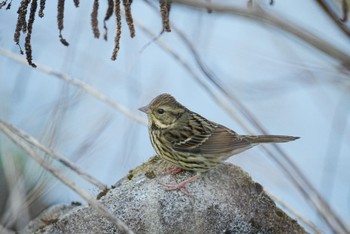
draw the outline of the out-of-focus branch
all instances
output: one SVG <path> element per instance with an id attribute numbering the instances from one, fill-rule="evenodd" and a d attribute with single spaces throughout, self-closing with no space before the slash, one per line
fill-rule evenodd
<path id="1" fill-rule="evenodd" d="M 263 145 L 261 146 L 268 155 L 281 167 L 283 171 L 299 190 L 303 195 L 319 213 L 334 231 L 341 229 L 342 225 L 346 231 L 346 227 L 327 203 L 321 196 L 320 194 L 308 180 L 306 176 L 282 149 L 281 147 L 274 143 L 271 147 L 274 147 L 280 155 L 277 155 L 270 150 L 267 146 Z M 266 135 L 269 134 L 244 104 L 224 86 L 210 69 L 205 65 L 194 46 L 186 36 L 179 30 L 176 27 L 172 26 L 174 30 L 180 37 L 182 39 L 193 55 L 198 65 L 207 79 L 217 87 L 229 100 L 233 102 L 244 115 L 261 133 Z M 340 226 L 333 226 L 336 222 Z M 242 127 L 245 128 L 244 124 Z"/>
<path id="2" fill-rule="evenodd" d="M 8 138 L 21 148 L 34 160 L 53 175 L 59 180 L 70 188 L 78 194 L 95 209 L 98 213 L 106 218 L 118 227 L 122 231 L 125 233 L 134 233 L 126 225 L 123 221 L 113 215 L 108 209 L 98 202 L 92 197 L 84 190 L 80 188 L 68 179 L 63 176 L 60 172 L 53 167 L 33 150 L 27 145 L 17 138 L 16 134 L 12 132 L 6 123 L 0 121 L 0 131 L 4 133 Z"/>
<path id="3" fill-rule="evenodd" d="M 245 9 L 246 8 L 241 8 L 230 5 L 215 4 L 210 2 L 203 1 L 187 0 L 174 0 L 172 1 L 180 4 L 197 8 L 200 8 L 205 10 L 210 9 L 214 12 L 218 12 L 232 16 L 244 17 L 245 18 L 261 24 L 272 26 L 278 29 L 286 32 L 298 38 L 303 41 L 307 44 L 315 48 L 329 56 L 339 61 L 342 65 L 348 69 L 350 69 L 350 55 L 344 52 L 330 43 L 309 31 L 309 30 L 298 25 L 293 24 L 283 19 L 283 17 L 279 16 L 274 13 L 274 15 L 264 10 L 260 5 L 256 4 L 255 3 L 253 7 Z"/>
<path id="4" fill-rule="evenodd" d="M 93 96 L 99 100 L 105 103 L 113 108 L 129 117 L 139 123 L 147 126 L 147 121 L 138 114 L 137 114 L 125 106 L 121 104 L 116 102 L 97 90 L 92 86 L 82 81 L 76 79 L 72 79 L 71 77 L 67 75 L 54 70 L 49 67 L 36 63 L 37 67 L 36 68 L 40 71 L 58 78 L 66 82 L 71 85 L 73 85 L 79 88 L 85 92 Z M 23 57 L 12 52 L 4 49 L 0 47 L 0 55 L 3 55 L 7 57 L 24 65 L 28 65 L 26 61 Z"/>
<path id="5" fill-rule="evenodd" d="M 106 189 L 108 187 L 105 185 L 101 182 L 97 180 L 90 175 L 85 172 L 76 165 L 68 160 L 62 155 L 59 154 L 53 150 L 44 146 L 34 138 L 25 133 L 19 129 L 10 124 L 6 123 L 2 120 L 0 118 L 0 124 L 6 125 L 8 129 L 9 130 L 14 134 L 22 139 L 28 143 L 43 151 L 50 156 L 56 160 L 72 170 L 79 175 L 84 179 L 97 187 L 102 190 Z"/>
<path id="6" fill-rule="evenodd" d="M 299 213 L 285 202 L 279 198 L 279 197 L 274 194 L 273 194 L 265 189 L 263 190 L 276 202 L 292 214 L 298 219 L 314 231 L 314 233 L 319 234 L 323 233 L 310 221 L 305 218 L 304 218 L 302 214 Z"/>
<path id="7" fill-rule="evenodd" d="M 280 147 L 274 145 L 274 146 L 280 155 L 277 155 L 268 148 L 263 146 L 264 149 L 284 171 L 301 193 L 319 213 L 333 231 L 338 232 L 342 232 L 347 231 L 347 228 L 331 208 L 324 200 L 316 189 L 312 185 L 296 165 Z M 229 99 L 235 103 L 239 110 L 243 112 L 245 117 L 258 129 L 264 134 L 268 134 L 258 121 L 254 117 L 252 113 L 231 93 L 225 89 L 225 88 L 210 70 L 204 64 L 196 50 L 187 38 L 176 29 L 176 27 L 172 26 L 189 49 L 193 55 L 198 65 L 204 74 L 206 78 L 216 86 L 220 92 L 224 94 Z M 217 102 L 227 110 L 229 114 L 236 119 L 241 126 L 249 131 L 246 125 L 236 114 L 232 114 L 232 110 L 219 97 L 194 71 L 190 66 L 179 54 L 159 40 L 155 42 L 163 49 L 176 59 L 195 79 Z M 158 37 L 141 24 L 137 22 L 136 23 L 139 27 L 152 38 Z"/>
<path id="8" fill-rule="evenodd" d="M 343 2 L 343 7 L 342 5 L 343 11 L 343 18 L 340 18 L 337 14 L 335 10 L 335 7 L 331 5 L 330 1 L 324 0 L 317 0 L 317 2 L 320 6 L 329 16 L 345 34 L 350 37 L 350 29 L 348 25 L 347 26 L 346 21 L 348 21 L 348 13 L 349 7 L 347 1 L 348 0 L 342 0 Z"/>
<path id="9" fill-rule="evenodd" d="M 232 117 L 242 126 L 245 126 L 248 130 L 249 128 L 244 123 L 238 116 L 236 112 L 229 106 L 227 102 L 225 102 L 223 98 L 218 95 L 214 90 L 212 90 L 196 72 L 190 65 L 180 54 L 175 51 L 169 46 L 161 41 L 157 40 L 154 41 L 165 51 L 169 53 L 176 61 L 180 63 L 180 64 L 195 80 L 220 106 Z M 157 36 L 149 29 L 139 22 L 135 20 L 135 24 L 146 34 L 151 38 L 156 38 Z"/>

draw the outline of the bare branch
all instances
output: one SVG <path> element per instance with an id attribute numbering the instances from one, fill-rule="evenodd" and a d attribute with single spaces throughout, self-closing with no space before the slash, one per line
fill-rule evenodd
<path id="1" fill-rule="evenodd" d="M 285 202 L 275 195 L 265 189 L 264 190 L 267 194 L 269 196 L 276 202 L 280 205 L 286 210 L 290 212 L 292 214 L 298 219 L 302 222 L 317 234 L 322 234 L 322 233 L 311 221 L 306 219 L 302 214 L 298 213 L 295 209 L 290 206 Z"/>
<path id="2" fill-rule="evenodd" d="M 350 36 L 350 29 L 345 23 L 348 19 L 348 13 L 349 7 L 347 1 L 348 0 L 342 0 L 342 8 L 343 14 L 342 18 L 339 17 L 332 6 L 330 5 L 329 1 L 325 0 L 317 0 L 317 2 L 320 6 L 337 25 L 349 38 Z"/>
<path id="3" fill-rule="evenodd" d="M 133 120 L 143 125 L 147 125 L 147 121 L 138 114 L 134 112 L 125 106 L 121 104 L 114 101 L 96 89 L 92 86 L 82 81 L 75 79 L 70 78 L 68 75 L 55 71 L 50 68 L 43 65 L 37 63 L 37 70 L 44 72 L 44 73 L 49 74 L 66 82 L 71 85 L 75 86 L 79 88 L 85 92 L 101 101 L 108 105 L 114 109 L 124 114 Z M 22 64 L 27 65 L 26 61 L 19 55 L 12 52 L 6 50 L 0 47 L 0 54 L 1 54 Z"/>
<path id="4" fill-rule="evenodd" d="M 37 154 L 28 146 L 21 141 L 16 139 L 16 135 L 11 132 L 8 127 L 5 123 L 1 121 L 0 124 L 0 129 L 8 138 L 25 151 L 28 155 L 59 180 L 70 188 L 78 194 L 95 209 L 98 213 L 106 218 L 122 231 L 126 233 L 134 233 L 126 225 L 125 223 L 116 217 L 104 206 L 88 194 L 85 190 L 80 188 L 68 179 L 63 176 L 60 172 L 53 167 Z"/>
<path id="5" fill-rule="evenodd" d="M 6 126 L 12 133 L 21 138 L 28 143 L 32 145 L 41 150 L 56 160 L 75 172 L 79 175 L 84 179 L 97 187 L 102 190 L 106 189 L 107 185 L 106 185 L 101 182 L 100 182 L 85 172 L 72 162 L 68 160 L 62 155 L 47 147 L 43 145 L 36 139 L 10 124 L 6 123 L 2 120 L 0 118 L 0 123 L 4 125 L 6 124 Z"/>
<path id="6" fill-rule="evenodd" d="M 312 33 L 306 29 L 300 26 L 282 20 L 283 17 L 276 15 L 276 13 L 273 15 L 264 10 L 263 8 L 256 4 L 252 8 L 248 9 L 241 8 L 230 5 L 226 5 L 207 3 L 202 1 L 186 0 L 172 0 L 175 2 L 188 6 L 205 9 L 210 9 L 214 11 L 214 12 L 218 12 L 233 16 L 243 17 L 247 19 L 252 20 L 257 23 L 273 26 L 279 30 L 282 30 L 300 39 L 309 45 L 310 45 L 329 56 L 341 62 L 342 66 L 350 70 L 350 55 L 344 52 L 333 45 L 322 39 L 318 36 Z"/>
<path id="7" fill-rule="evenodd" d="M 327 203 L 324 200 L 319 193 L 295 164 L 281 148 L 276 145 L 273 146 L 281 156 L 275 154 L 266 146 L 262 145 L 263 148 L 268 155 L 273 158 L 276 163 L 282 168 L 282 171 L 286 173 L 288 177 L 294 184 L 302 194 L 319 213 L 328 224 L 330 228 L 335 231 L 340 230 L 348 230 L 342 222 Z M 254 126 L 264 134 L 268 134 L 266 130 L 263 129 L 261 124 L 255 119 L 253 115 L 232 93 L 227 91 L 215 78 L 212 72 L 208 70 L 201 60 L 198 61 L 199 57 L 193 46 L 188 44 L 189 40 L 187 38 L 187 46 L 189 46 L 203 72 L 209 80 L 237 106 Z M 204 82 L 201 79 L 193 70 L 188 63 L 184 62 L 184 59 L 178 54 L 159 40 L 155 42 L 164 50 L 165 50 L 178 61 L 207 92 L 242 126 L 249 132 L 251 132 L 243 122 L 230 107 L 229 107 L 221 100 L 217 94 L 213 92 L 209 86 Z M 148 29 L 138 23 L 142 30 L 152 38 L 156 36 Z"/>

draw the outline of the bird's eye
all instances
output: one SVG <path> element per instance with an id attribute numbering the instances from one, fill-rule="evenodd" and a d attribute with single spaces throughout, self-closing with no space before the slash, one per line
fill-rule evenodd
<path id="1" fill-rule="evenodd" d="M 156 111 L 160 114 L 163 114 L 165 112 L 164 109 L 159 109 Z"/>

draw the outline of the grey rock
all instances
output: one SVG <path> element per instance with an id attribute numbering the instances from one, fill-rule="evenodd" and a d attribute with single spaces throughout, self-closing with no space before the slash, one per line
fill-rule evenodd
<path id="1" fill-rule="evenodd" d="M 186 186 L 190 196 L 180 191 L 168 191 L 159 183 L 171 183 L 180 182 L 194 175 L 193 173 L 184 171 L 174 175 L 163 175 L 169 165 L 155 157 L 132 171 L 105 194 L 100 197 L 100 202 L 122 220 L 136 233 L 278 233 L 305 233 L 304 229 L 295 221 L 278 208 L 275 204 L 265 193 L 261 185 L 252 181 L 249 175 L 238 167 L 228 163 L 223 163 L 200 176 L 200 178 Z M 27 226 L 23 233 L 119 233 L 118 229 L 107 220 L 96 213 L 89 205 L 84 206 L 57 206 L 46 211 Z M 50 221 L 51 218 L 54 222 L 43 222 L 43 220 Z"/>

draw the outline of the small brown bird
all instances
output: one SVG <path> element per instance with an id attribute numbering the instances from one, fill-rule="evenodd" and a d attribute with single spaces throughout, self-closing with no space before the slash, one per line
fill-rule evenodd
<path id="1" fill-rule="evenodd" d="M 175 186 L 167 186 L 170 190 L 183 188 L 188 183 L 194 180 L 198 177 L 198 173 L 206 171 L 229 158 L 231 156 L 242 152 L 252 147 L 262 143 L 276 143 L 292 141 L 300 137 L 273 135 L 240 135 L 226 127 L 208 120 L 196 113 L 191 111 L 175 100 L 175 98 L 168 94 L 161 94 L 154 99 L 146 106 L 138 109 L 147 114 L 150 139 L 153 147 L 160 157 L 177 167 L 185 170 L 196 171 L 197 175 L 190 178 Z"/>

